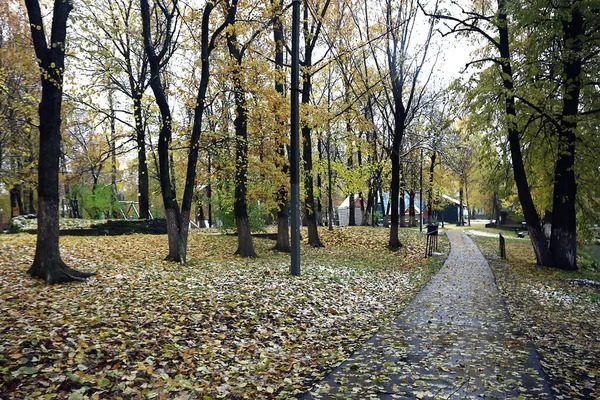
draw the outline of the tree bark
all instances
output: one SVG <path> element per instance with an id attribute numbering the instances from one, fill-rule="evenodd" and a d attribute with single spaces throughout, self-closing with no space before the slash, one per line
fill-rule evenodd
<path id="1" fill-rule="evenodd" d="M 9 193 L 10 195 L 11 214 L 11 218 L 20 215 L 24 215 L 25 213 L 21 195 L 22 190 L 20 184 L 16 184 L 11 188 Z M 17 213 L 14 212 L 17 210 Z"/>
<path id="2" fill-rule="evenodd" d="M 333 180 L 332 176 L 331 153 L 331 128 L 332 127 L 328 126 L 327 149 L 327 160 L 328 182 L 328 230 L 333 231 L 333 214 L 334 213 L 333 206 Z"/>
<path id="3" fill-rule="evenodd" d="M 283 52 L 284 40 L 283 24 L 281 20 L 281 15 L 283 11 L 283 0 L 271 0 L 274 7 L 273 24 L 273 36 L 275 44 L 275 69 L 277 73 L 275 80 L 275 89 L 281 98 L 285 99 L 284 76 L 284 54 Z M 289 206 L 287 185 L 282 185 L 277 192 L 277 202 L 278 206 L 277 215 L 277 240 L 274 249 L 281 252 L 291 253 L 289 225 Z M 289 172 L 289 165 L 286 159 L 286 145 L 283 143 L 279 143 L 278 150 L 282 164 L 281 168 L 283 176 L 288 176 Z M 286 125 L 285 121 L 279 121 L 279 117 L 277 127 L 282 133 Z M 279 110 L 274 110 L 277 116 Z"/>
<path id="4" fill-rule="evenodd" d="M 168 234 L 169 252 L 165 260 L 184 264 L 186 259 L 187 231 L 189 227 L 189 213 L 182 213 L 175 198 L 175 191 L 172 184 L 169 155 L 169 147 L 172 136 L 172 123 L 171 112 L 161 78 L 161 56 L 165 56 L 163 52 L 157 54 L 151 37 L 150 26 L 150 12 L 148 0 L 140 0 L 143 26 L 143 34 L 145 50 L 148 57 L 151 71 L 150 84 L 161 115 L 161 124 L 158 147 L 159 167 L 159 179 L 165 212 Z M 163 14 L 167 21 L 167 32 L 162 44 L 163 50 L 169 46 L 172 37 L 169 31 L 171 23 L 175 13 L 163 9 Z M 187 215 L 187 219 L 183 225 L 181 220 Z"/>
<path id="5" fill-rule="evenodd" d="M 581 86 L 582 64 L 582 41 L 584 21 L 579 8 L 580 1 L 575 1 L 572 7 L 569 19 L 565 19 L 562 24 L 565 53 L 563 57 L 564 67 L 564 90 L 562 110 L 558 135 L 558 151 L 554 174 L 554 188 L 552 213 L 553 217 L 550 245 L 555 267 L 567 270 L 577 270 L 576 252 L 577 248 L 576 209 L 577 184 L 575 174 L 575 155 L 577 119 Z"/>
<path id="6" fill-rule="evenodd" d="M 308 228 L 308 244 L 315 248 L 320 247 L 324 247 L 318 235 L 317 221 L 315 209 L 313 174 L 311 127 L 304 123 L 301 130 L 302 131 L 303 147 L 302 151 L 304 172 L 305 196 L 305 211 Z M 305 0 L 303 28 L 305 44 L 304 59 L 302 63 L 302 90 L 301 103 L 306 106 L 310 104 L 310 99 L 312 87 L 312 55 L 321 26 L 322 20 L 318 21 L 316 27 L 309 28 L 309 6 Z M 326 0 L 320 15 L 323 17 L 329 5 L 330 0 Z"/>
<path id="7" fill-rule="evenodd" d="M 428 216 L 427 223 L 430 224 L 432 223 L 433 205 L 433 193 L 434 175 L 434 171 L 437 154 L 434 150 L 431 155 L 431 161 L 429 171 L 429 180 L 428 197 L 428 201 L 427 208 Z"/>
<path id="8" fill-rule="evenodd" d="M 116 128 L 115 113 L 113 99 L 113 93 L 111 90 L 109 93 L 110 121 L 110 140 L 109 140 L 111 159 L 111 187 L 110 214 L 107 218 L 115 218 L 115 214 L 117 197 L 117 181 L 116 148 Z"/>
<path id="9" fill-rule="evenodd" d="M 235 133 L 236 137 L 235 144 L 236 153 L 235 174 L 234 180 L 235 185 L 234 213 L 236 221 L 238 243 L 238 247 L 235 253 L 243 257 L 257 257 L 253 246 L 248 215 L 247 198 L 248 145 L 247 116 L 246 94 L 243 86 L 241 74 L 241 66 L 244 53 L 238 46 L 237 37 L 235 31 L 227 33 L 227 43 L 230 55 L 236 63 L 236 70 L 232 73 L 234 96 L 236 108 L 236 117 L 234 121 Z"/>
<path id="10" fill-rule="evenodd" d="M 145 139 L 145 126 L 143 118 L 141 101 L 142 99 L 142 95 L 141 90 L 137 88 L 133 88 L 132 90 L 134 94 L 133 101 L 134 108 L 133 113 L 134 114 L 136 138 L 138 169 L 138 191 L 139 213 L 141 219 L 149 219 L 149 183 Z"/>
<path id="11" fill-rule="evenodd" d="M 464 221 L 463 202 L 463 187 L 462 178 L 461 181 L 459 191 L 459 214 L 458 219 L 460 226 L 464 226 Z"/>
<path id="12" fill-rule="evenodd" d="M 415 191 L 411 189 L 409 193 L 409 226 L 414 227 L 416 226 L 416 221 L 415 202 L 415 195 L 416 195 Z"/>
<path id="13" fill-rule="evenodd" d="M 392 165 L 392 176 L 390 186 L 390 198 L 391 208 L 390 217 L 391 215 L 390 224 L 390 237 L 388 245 L 390 249 L 399 249 L 402 245 L 398 237 L 399 229 L 399 204 L 400 178 L 400 165 L 399 154 L 401 138 L 402 134 L 394 132 L 394 135 L 392 145 L 392 151 L 390 156 Z M 396 123 L 395 131 L 400 129 L 397 121 Z M 402 213 L 404 213 L 404 209 L 402 209 Z"/>
<path id="14" fill-rule="evenodd" d="M 521 205 L 536 258 L 537 264 L 545 266 L 552 266 L 553 260 L 541 228 L 539 216 L 536 210 L 530 191 L 524 166 L 520 142 L 519 131 L 516 124 L 517 119 L 513 91 L 513 77 L 509 47 L 508 24 L 505 9 L 505 0 L 498 0 L 498 17 L 499 47 L 503 76 L 503 86 L 506 91 L 505 102 L 508 130 L 508 136 L 514 177 Z"/>
<path id="15" fill-rule="evenodd" d="M 28 197 L 29 211 L 28 209 L 29 214 L 36 214 L 35 204 L 34 199 L 34 191 L 31 187 L 28 191 Z"/>
<path id="16" fill-rule="evenodd" d="M 73 6 L 69 0 L 56 1 L 54 5 L 51 35 L 51 41 L 54 45 L 49 48 L 46 40 L 40 7 L 37 0 L 25 0 L 34 46 L 41 70 L 42 96 L 39 106 L 40 155 L 38 177 L 38 230 L 34 262 L 28 271 L 31 276 L 41 278 L 48 284 L 85 280 L 94 274 L 71 269 L 62 260 L 59 249 L 59 224 L 58 209 L 59 205 L 58 186 L 61 114 L 66 31 L 68 15 Z"/>

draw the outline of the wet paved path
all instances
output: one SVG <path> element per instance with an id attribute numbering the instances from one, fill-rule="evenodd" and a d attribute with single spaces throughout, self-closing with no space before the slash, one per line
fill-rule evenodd
<path id="1" fill-rule="evenodd" d="M 472 240 L 459 230 L 447 232 L 451 245 L 451 252 L 443 267 L 395 320 L 383 329 L 302 398 L 309 399 L 340 398 L 425 399 L 436 398 L 443 399 L 474 398 L 495 399 L 520 398 L 551 399 L 550 390 L 542 374 L 536 352 L 511 321 L 487 262 Z"/>

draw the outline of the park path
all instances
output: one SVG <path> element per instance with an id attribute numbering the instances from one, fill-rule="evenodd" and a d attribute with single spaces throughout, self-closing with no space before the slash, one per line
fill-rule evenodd
<path id="1" fill-rule="evenodd" d="M 393 322 L 382 329 L 361 348 L 301 398 L 308 399 L 344 398 L 423 399 L 485 398 L 490 399 L 522 398 L 551 399 L 550 389 L 543 375 L 536 351 L 511 320 L 487 262 L 473 241 L 460 230 L 449 230 L 447 234 L 451 244 L 451 251 L 443 267 Z"/>

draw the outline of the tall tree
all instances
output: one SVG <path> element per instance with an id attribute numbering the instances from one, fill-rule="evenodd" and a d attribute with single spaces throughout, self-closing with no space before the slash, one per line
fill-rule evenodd
<path id="1" fill-rule="evenodd" d="M 172 139 L 172 117 L 165 90 L 161 78 L 161 70 L 167 65 L 162 62 L 176 36 L 178 11 L 178 1 L 174 0 L 170 8 L 161 0 L 157 0 L 156 4 L 164 20 L 165 27 L 162 37 L 158 53 L 152 39 L 149 0 L 140 0 L 145 50 L 150 63 L 151 73 L 150 83 L 161 115 L 161 127 L 158 146 L 159 164 L 159 176 L 167 223 L 169 243 L 169 253 L 166 259 L 184 264 L 186 260 L 189 225 L 191 209 L 196 178 L 196 167 L 198 158 L 200 138 L 204 112 L 207 106 L 206 97 L 210 79 L 210 57 L 218 37 L 231 22 L 232 17 L 228 14 L 223 23 L 217 26 L 211 34 L 211 15 L 217 3 L 209 1 L 205 4 L 202 15 L 200 47 L 201 57 L 201 75 L 195 103 L 192 131 L 188 147 L 188 159 L 183 197 L 180 209 L 176 200 L 176 196 L 172 178 L 172 162 L 169 156 L 169 145 Z M 237 6 L 237 0 L 232 3 Z"/>
<path id="2" fill-rule="evenodd" d="M 528 105 L 533 114 L 542 118 L 541 126 L 548 125 L 549 137 L 556 140 L 556 148 L 553 177 L 552 228 L 550 247 L 555 267 L 571 270 L 577 269 L 576 257 L 577 241 L 577 222 L 576 207 L 578 188 L 577 180 L 578 158 L 577 151 L 581 152 L 584 146 L 576 146 L 587 134 L 587 129 L 578 129 L 582 122 L 597 119 L 600 111 L 588 106 L 590 101 L 581 95 L 591 88 L 597 92 L 598 50 L 598 36 L 600 32 L 599 5 L 579 0 L 566 0 L 553 3 L 532 0 L 530 4 L 536 11 L 523 10 L 515 11 L 517 30 L 526 32 L 529 39 L 525 41 L 522 52 L 525 60 L 520 76 L 525 88 L 534 88 L 535 97 L 528 90 L 523 96 L 518 96 L 519 100 Z"/>
<path id="3" fill-rule="evenodd" d="M 283 4 L 283 0 L 272 0 L 271 2 L 273 9 L 273 36 L 275 48 L 275 89 L 282 99 L 285 98 L 284 85 L 284 34 L 282 18 Z M 277 241 L 275 247 L 276 250 L 289 253 L 291 251 L 289 229 L 289 206 L 287 185 L 283 185 L 278 189 L 277 196 L 278 209 L 277 212 Z M 289 165 L 286 159 L 286 143 L 278 143 L 278 147 L 282 162 L 281 168 L 283 174 L 287 176 L 289 171 Z M 285 130 L 285 121 L 279 121 L 277 128 L 281 128 L 282 131 Z M 276 112 L 276 116 L 281 114 Z"/>
<path id="4" fill-rule="evenodd" d="M 244 56 L 255 35 L 251 35 L 249 41 L 244 44 L 239 43 L 238 39 L 236 19 L 237 1 L 233 1 L 231 4 L 227 4 L 228 12 L 229 29 L 226 34 L 229 53 L 234 63 L 232 75 L 235 105 L 236 109 L 234 122 L 235 130 L 235 188 L 234 213 L 236 222 L 238 241 L 238 247 L 235 253 L 243 257 L 257 257 L 253 247 L 248 213 L 247 192 L 248 157 L 248 119 L 246 93 L 243 82 L 242 67 Z"/>
<path id="5" fill-rule="evenodd" d="M 62 104 L 65 51 L 68 15 L 72 7 L 71 0 L 54 0 L 50 41 L 47 41 L 45 28 L 38 0 L 25 0 L 27 8 L 32 38 L 41 73 L 42 95 L 39 108 L 40 154 L 38 180 L 38 231 L 34 261 L 28 272 L 32 276 L 41 278 L 49 284 L 84 280 L 94 273 L 81 272 L 68 267 L 61 258 L 59 247 L 58 200 L 58 182 L 60 147 L 61 108 Z"/>
<path id="6" fill-rule="evenodd" d="M 517 122 L 517 110 L 515 104 L 514 81 L 509 41 L 509 30 L 506 0 L 498 0 L 495 15 L 485 15 L 487 3 L 481 3 L 481 10 L 461 10 L 461 17 L 432 13 L 427 15 L 449 22 L 448 33 L 465 32 L 472 32 L 481 35 L 497 52 L 499 56 L 477 61 L 491 61 L 500 67 L 504 97 L 504 106 L 514 178 L 517 188 L 520 201 L 538 264 L 548 266 L 553 264 L 552 256 L 548 248 L 541 228 L 539 216 L 532 198 L 521 151 L 520 131 Z"/>
<path id="7" fill-rule="evenodd" d="M 103 0 L 91 2 L 82 2 L 81 18 L 86 22 L 80 25 L 81 50 L 87 54 L 90 61 L 86 66 L 93 75 L 90 80 L 102 79 L 96 85 L 115 88 L 131 101 L 131 111 L 134 121 L 133 128 L 137 151 L 138 169 L 138 197 L 140 218 L 145 219 L 149 218 L 149 181 L 146 145 L 146 124 L 143 112 L 143 96 L 149 85 L 149 67 L 148 58 L 144 50 L 139 13 L 135 0 Z M 171 45 L 161 62 L 165 65 L 176 47 Z"/>
<path id="8" fill-rule="evenodd" d="M 430 19 L 428 29 L 420 48 L 416 50 L 411 42 L 417 18 L 417 5 L 413 2 L 403 1 L 396 5 L 392 0 L 386 0 L 385 7 L 386 47 L 387 63 L 391 88 L 391 96 L 388 96 L 388 102 L 393 114 L 392 141 L 390 155 L 392 166 L 392 174 L 390 187 L 391 207 L 391 223 L 389 247 L 395 250 L 401 246 L 398 234 L 399 216 L 398 212 L 400 187 L 400 160 L 402 144 L 408 128 L 420 111 L 423 105 L 425 91 L 433 70 L 433 65 L 428 74 L 425 69 L 434 29 L 435 19 Z M 437 10 L 438 2 L 433 7 Z"/>
<path id="9" fill-rule="evenodd" d="M 301 97 L 301 104 L 307 106 L 311 103 L 312 81 L 314 71 L 313 54 L 323 26 L 324 19 L 330 4 L 330 0 L 325 0 L 323 4 L 313 2 L 306 0 L 304 2 L 302 30 L 304 38 L 304 56 L 301 62 L 301 76 L 302 80 Z M 315 203 L 312 152 L 312 127 L 306 123 L 303 123 L 301 128 L 303 143 L 302 155 L 303 159 L 304 174 L 305 204 L 305 214 L 308 224 L 308 242 L 313 247 L 324 247 L 318 234 Z"/>

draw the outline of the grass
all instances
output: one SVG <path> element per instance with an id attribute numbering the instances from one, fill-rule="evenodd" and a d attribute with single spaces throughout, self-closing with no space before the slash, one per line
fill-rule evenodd
<path id="1" fill-rule="evenodd" d="M 536 266 L 535 257 L 529 241 L 507 241 L 506 247 L 507 261 L 500 260 L 498 256 L 498 239 L 478 237 L 472 236 L 490 263 L 500 290 L 505 300 L 512 317 L 538 349 L 544 370 L 548 377 L 556 399 L 577 398 L 600 398 L 600 315 L 600 292 L 599 288 L 575 286 L 568 282 L 568 278 L 590 279 L 600 282 L 600 271 L 582 258 L 578 260 L 580 271 L 564 271 L 558 269 Z"/>
<path id="2" fill-rule="evenodd" d="M 0 235 L 0 392 L 3 398 L 187 398 L 288 398 L 309 389 L 313 382 L 323 377 L 385 324 L 392 320 L 441 266 L 444 257 L 423 258 L 426 237 L 414 229 L 402 229 L 400 235 L 405 247 L 397 253 L 386 249 L 389 230 L 382 228 L 353 227 L 319 231 L 325 248 L 313 249 L 303 243 L 301 252 L 302 276 L 294 277 L 289 274 L 289 255 L 271 251 L 272 240 L 254 239 L 257 259 L 243 259 L 233 255 L 236 245 L 236 237 L 194 232 L 190 235 L 187 266 L 162 262 L 167 252 L 167 236 L 133 235 L 114 237 L 61 237 L 61 252 L 68 265 L 79 269 L 98 272 L 98 276 L 84 283 L 49 286 L 28 277 L 25 272 L 32 261 L 35 247 L 35 234 Z M 440 247 L 447 252 L 447 239 L 440 237 Z"/>

